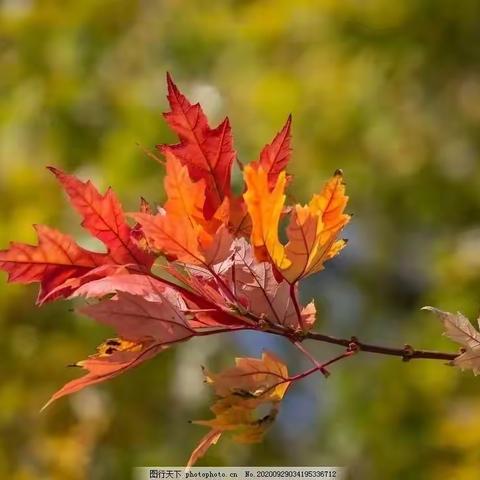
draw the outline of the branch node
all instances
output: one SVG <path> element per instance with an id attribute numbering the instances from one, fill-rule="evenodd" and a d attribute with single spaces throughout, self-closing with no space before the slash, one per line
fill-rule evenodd
<path id="1" fill-rule="evenodd" d="M 354 354 L 360 351 L 360 346 L 357 340 L 353 341 L 353 338 L 356 338 L 354 337 L 353 336 L 347 348 L 347 352 L 351 354 Z"/>
<path id="2" fill-rule="evenodd" d="M 406 362 L 411 360 L 413 357 L 415 353 L 415 351 L 411 345 L 407 344 L 405 344 L 403 350 L 402 361 Z"/>
<path id="3" fill-rule="evenodd" d="M 300 330 L 291 330 L 286 334 L 289 339 L 294 343 L 298 342 L 299 343 L 303 342 L 304 341 L 306 337 L 306 333 L 304 331 Z"/>
<path id="4" fill-rule="evenodd" d="M 264 331 L 268 330 L 271 326 L 268 320 L 264 314 L 262 314 L 259 316 L 258 325 L 259 329 Z"/>

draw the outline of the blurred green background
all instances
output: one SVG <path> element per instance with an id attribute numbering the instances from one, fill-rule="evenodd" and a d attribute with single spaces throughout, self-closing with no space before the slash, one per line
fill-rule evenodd
<path id="1" fill-rule="evenodd" d="M 228 113 L 234 128 L 236 148 L 242 161 L 252 161 L 292 112 L 294 120 L 293 196 L 302 201 L 315 192 L 337 167 L 344 168 L 354 217 L 345 235 L 351 240 L 345 252 L 303 288 L 304 301 L 315 296 L 319 313 L 318 330 L 401 347 L 406 341 L 418 347 L 455 350 L 432 315 L 418 311 L 426 303 L 476 317 L 480 309 L 480 1 L 378 0 L 167 1 L 99 0 L 64 1 L 4 0 L 0 2 L 0 245 L 5 248 L 11 239 L 34 243 L 32 223 L 46 223 L 73 233 L 84 246 L 88 240 L 55 181 L 43 167 L 53 164 L 96 182 L 99 187 L 114 186 L 128 211 L 137 207 L 140 194 L 155 202 L 163 201 L 162 168 L 143 154 L 137 143 L 147 147 L 174 140 L 159 113 L 166 110 L 164 73 L 169 70 L 186 94 L 202 103 L 214 123 Z M 36 287 L 7 285 L 3 273 L 0 284 L 0 479 L 127 479 L 138 465 L 183 465 L 205 429 L 187 423 L 187 419 L 208 418 L 212 392 L 201 382 L 200 364 L 223 369 L 239 354 L 258 354 L 265 345 L 287 359 L 293 373 L 307 366 L 285 342 L 261 334 L 203 339 L 179 346 L 119 378 L 59 401 L 41 415 L 38 411 L 52 392 L 78 373 L 64 366 L 87 356 L 110 331 L 72 312 L 69 301 L 35 308 Z M 278 422 L 261 445 L 241 446 L 224 439 L 199 464 L 203 465 L 346 465 L 355 479 L 477 479 L 480 475 L 480 380 L 433 361 L 402 363 L 398 359 L 362 354 L 333 367 L 331 378 L 311 377 L 289 393 Z M 310 345 L 319 359 L 327 359 L 337 350 L 321 345 Z"/>

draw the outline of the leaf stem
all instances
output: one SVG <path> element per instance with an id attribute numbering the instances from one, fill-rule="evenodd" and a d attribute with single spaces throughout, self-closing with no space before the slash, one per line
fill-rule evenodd
<path id="1" fill-rule="evenodd" d="M 326 377 L 328 377 L 329 373 L 317 359 L 302 345 L 300 341 L 293 341 L 292 343 L 294 344 L 296 348 L 302 352 L 311 362 L 317 368 L 315 369 L 319 371 Z"/>
<path id="2" fill-rule="evenodd" d="M 324 363 L 314 367 L 299 374 L 289 377 L 287 381 L 293 382 L 297 381 L 306 377 L 318 371 L 327 372 L 327 376 L 329 375 L 328 371 L 326 367 L 341 360 L 349 357 L 356 353 L 356 351 L 348 349 L 340 355 L 339 355 Z"/>
<path id="3" fill-rule="evenodd" d="M 304 325 L 303 320 L 298 302 L 296 297 L 295 290 L 295 284 L 291 282 L 290 287 L 290 297 L 293 303 L 297 316 L 299 324 L 303 332 L 304 328 Z"/>

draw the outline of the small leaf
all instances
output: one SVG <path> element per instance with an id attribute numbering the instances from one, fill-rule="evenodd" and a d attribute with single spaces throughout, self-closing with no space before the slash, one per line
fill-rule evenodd
<path id="1" fill-rule="evenodd" d="M 449 338 L 467 348 L 474 348 L 480 346 L 480 332 L 478 332 L 467 318 L 459 312 L 455 314 L 448 312 L 446 312 L 430 306 L 422 307 L 422 310 L 430 311 L 436 314 L 443 323 L 445 330 L 445 335 L 449 337 Z"/>
<path id="2" fill-rule="evenodd" d="M 316 320 L 316 308 L 313 300 L 303 308 L 301 312 L 302 319 L 302 323 L 305 329 L 308 330 L 312 328 Z"/>
<path id="3" fill-rule="evenodd" d="M 287 366 L 272 353 L 265 352 L 261 359 L 249 358 L 237 358 L 235 367 L 226 370 L 217 374 L 204 371 L 206 382 L 212 386 L 219 398 L 211 409 L 215 415 L 215 419 L 192 422 L 209 427 L 212 429 L 201 441 L 199 445 L 193 452 L 188 463 L 189 467 L 200 457 L 199 452 L 203 455 L 211 444 L 216 442 L 222 432 L 232 432 L 233 440 L 240 443 L 255 443 L 261 441 L 266 431 L 273 424 L 278 412 L 278 407 L 289 385 Z M 259 418 L 255 417 L 256 409 L 262 405 L 270 405 L 269 413 Z M 215 442 L 208 441 L 215 438 Z"/>
<path id="4" fill-rule="evenodd" d="M 217 395 L 223 397 L 241 392 L 248 394 L 250 398 L 261 399 L 262 402 L 269 401 L 281 401 L 289 383 L 287 380 L 288 376 L 288 371 L 286 365 L 271 352 L 263 352 L 261 359 L 240 357 L 235 360 L 235 367 L 226 370 L 218 374 L 213 374 L 209 372 L 205 372 L 205 376 L 208 383 L 212 385 Z"/>
<path id="5" fill-rule="evenodd" d="M 445 335 L 465 348 L 465 352 L 455 358 L 453 363 L 461 369 L 471 369 L 475 375 L 480 374 L 480 332 L 476 330 L 467 318 L 459 312 L 455 314 L 443 311 L 430 306 L 426 306 L 421 310 L 427 310 L 436 314 L 443 323 L 445 330 Z"/>

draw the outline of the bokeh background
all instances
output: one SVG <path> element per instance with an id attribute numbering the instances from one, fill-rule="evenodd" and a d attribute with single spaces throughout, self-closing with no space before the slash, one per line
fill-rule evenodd
<path id="1" fill-rule="evenodd" d="M 102 189 L 112 184 L 128 210 L 137 208 L 139 196 L 161 203 L 163 169 L 139 149 L 174 140 L 160 115 L 166 109 L 164 72 L 170 71 L 187 95 L 202 102 L 214 124 L 228 113 L 234 128 L 236 149 L 242 161 L 252 161 L 292 112 L 294 120 L 293 195 L 300 201 L 317 191 L 336 167 L 344 168 L 354 217 L 345 235 L 351 240 L 345 252 L 302 289 L 304 301 L 315 297 L 319 311 L 318 330 L 398 346 L 408 342 L 418 347 L 453 350 L 457 347 L 441 336 L 441 327 L 431 315 L 418 311 L 425 304 L 463 312 L 474 319 L 480 310 L 480 2 L 437 0 L 270 0 L 149 1 L 119 0 L 2 0 L 0 6 L 0 245 L 5 248 L 11 239 L 34 243 L 32 223 L 45 223 L 73 233 L 83 246 L 90 243 L 56 183 L 43 167 L 52 164 L 95 181 Z M 187 423 L 187 419 L 208 418 L 212 393 L 201 381 L 200 364 L 223 369 L 239 354 L 258 355 L 265 346 L 287 359 L 293 372 L 307 366 L 286 342 L 262 334 L 215 337 L 187 343 L 118 378 L 60 401 L 42 414 L 38 411 L 52 392 L 78 373 L 64 366 L 87 356 L 110 331 L 72 312 L 69 301 L 35 308 L 36 287 L 7 285 L 3 273 L 0 280 L 0 479 L 128 479 L 139 465 L 183 465 L 205 429 Z M 289 393 L 278 422 L 261 445 L 240 446 L 224 439 L 199 464 L 203 465 L 346 465 L 355 479 L 477 479 L 480 471 L 480 380 L 434 361 L 401 362 L 397 359 L 364 354 L 333 367 L 331 378 L 311 377 Z M 319 359 L 328 359 L 337 349 L 319 345 L 310 346 Z"/>

